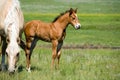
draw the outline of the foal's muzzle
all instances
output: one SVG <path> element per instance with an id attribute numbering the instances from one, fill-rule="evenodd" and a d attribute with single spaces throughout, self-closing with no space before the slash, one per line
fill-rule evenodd
<path id="1" fill-rule="evenodd" d="M 81 27 L 80 23 L 79 25 L 78 23 L 76 26 L 75 24 L 75 29 L 80 29 Z"/>

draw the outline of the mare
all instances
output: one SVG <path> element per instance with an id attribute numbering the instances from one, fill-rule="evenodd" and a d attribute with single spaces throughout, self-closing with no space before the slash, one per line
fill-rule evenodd
<path id="1" fill-rule="evenodd" d="M 21 10 L 19 1 L 17 0 L 0 0 L 0 34 L 2 50 L 2 54 L 1 67 L 3 71 L 5 68 L 5 54 L 7 54 L 7 56 L 8 70 L 11 74 L 12 72 L 13 74 L 16 69 L 16 65 L 19 58 L 20 47 L 19 46 L 21 42 L 22 44 L 21 37 L 23 29 L 23 25 L 24 21 L 23 15 Z"/>
<path id="2" fill-rule="evenodd" d="M 33 20 L 26 23 L 24 27 L 24 31 L 26 39 L 26 49 L 25 47 L 26 58 L 27 66 L 26 67 L 29 72 L 30 70 L 30 61 L 31 55 L 33 51 L 34 47 L 35 47 L 38 40 L 42 40 L 48 42 L 52 42 L 52 60 L 51 67 L 55 66 L 56 69 L 56 66 L 54 62 L 57 57 L 58 60 L 57 65 L 59 64 L 59 60 L 60 60 L 61 53 L 60 53 L 62 45 L 63 45 L 63 41 L 65 37 L 66 33 L 66 29 L 69 24 L 70 24 L 76 28 L 74 29 L 79 29 L 81 26 L 78 20 L 77 14 L 75 13 L 77 13 L 77 9 L 74 9 L 70 8 L 70 9 L 63 13 L 62 13 L 53 20 L 53 22 L 49 23 L 43 22 L 39 20 Z"/>

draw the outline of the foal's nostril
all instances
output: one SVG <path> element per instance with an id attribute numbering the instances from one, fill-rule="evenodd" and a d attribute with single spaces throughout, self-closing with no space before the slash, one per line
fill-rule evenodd
<path id="1" fill-rule="evenodd" d="M 80 27 L 79 25 L 77 29 L 80 29 Z"/>
<path id="2" fill-rule="evenodd" d="M 76 29 L 80 29 L 80 25 L 76 25 L 75 29 L 76 27 Z"/>

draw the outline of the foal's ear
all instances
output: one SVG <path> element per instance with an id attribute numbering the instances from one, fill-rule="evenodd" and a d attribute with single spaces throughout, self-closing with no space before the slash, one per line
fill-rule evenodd
<path id="1" fill-rule="evenodd" d="M 70 8 L 70 11 L 73 11 L 73 8 Z"/>
<path id="2" fill-rule="evenodd" d="M 69 16 L 70 15 L 73 13 L 73 9 L 71 7 L 69 11 L 70 12 Z"/>
<path id="3" fill-rule="evenodd" d="M 77 13 L 77 9 L 79 8 L 76 8 L 75 11 L 75 13 Z"/>

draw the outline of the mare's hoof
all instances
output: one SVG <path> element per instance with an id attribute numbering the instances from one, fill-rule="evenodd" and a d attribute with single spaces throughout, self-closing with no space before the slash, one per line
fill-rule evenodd
<path id="1" fill-rule="evenodd" d="M 0 65 L 0 71 L 7 71 L 7 66 L 5 65 Z"/>

